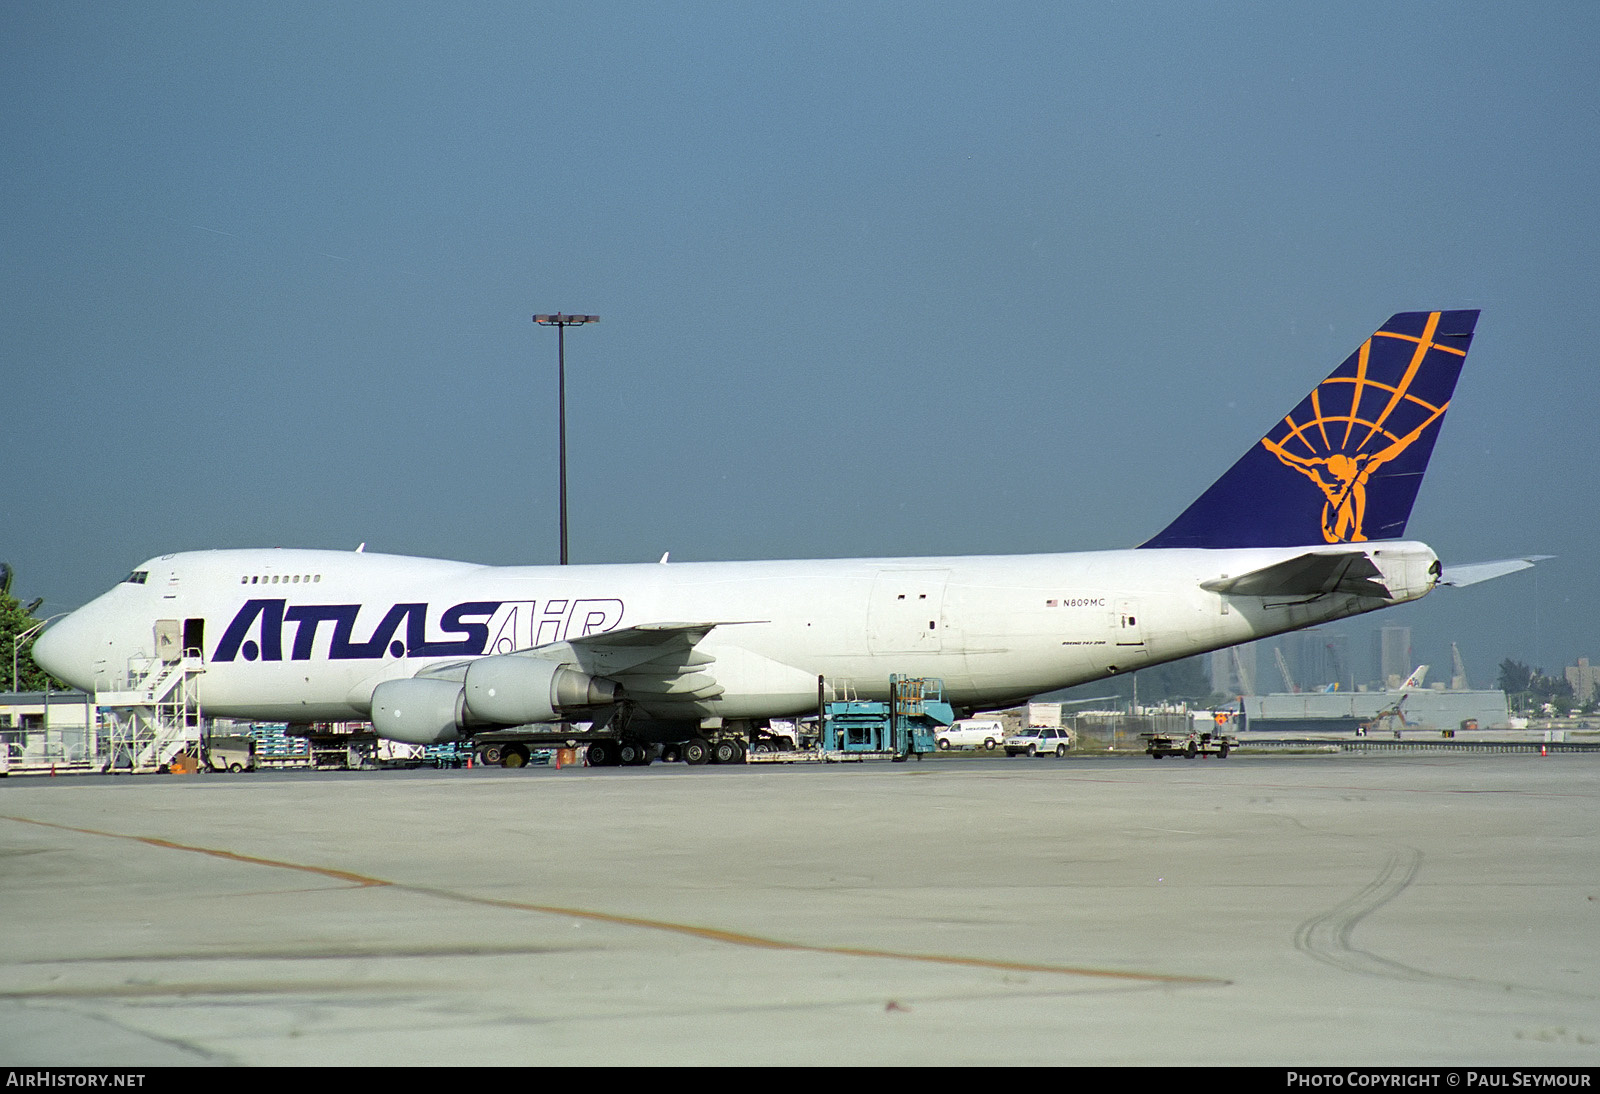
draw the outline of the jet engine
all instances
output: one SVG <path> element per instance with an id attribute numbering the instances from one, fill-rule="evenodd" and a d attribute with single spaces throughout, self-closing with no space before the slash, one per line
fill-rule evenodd
<path id="1" fill-rule="evenodd" d="M 616 701 L 618 686 L 610 680 L 593 677 L 569 665 L 512 654 L 477 659 L 466 668 L 465 685 L 445 679 L 417 678 L 386 681 L 374 688 L 371 704 L 371 720 L 378 737 L 422 745 L 461 740 L 467 727 L 509 726 L 558 720 L 566 714 Z"/>
<path id="2" fill-rule="evenodd" d="M 591 676 L 571 666 L 515 654 L 481 658 L 470 663 L 466 671 L 464 697 L 466 710 L 471 720 L 510 725 L 557 720 L 563 711 L 603 705 L 615 701 L 617 688 L 612 681 Z"/>
<path id="3" fill-rule="evenodd" d="M 461 684 L 446 680 L 413 678 L 387 681 L 378 685 L 372 695 L 370 716 L 375 732 L 382 738 L 422 745 L 451 742 L 459 739 L 463 723 L 464 697 Z"/>

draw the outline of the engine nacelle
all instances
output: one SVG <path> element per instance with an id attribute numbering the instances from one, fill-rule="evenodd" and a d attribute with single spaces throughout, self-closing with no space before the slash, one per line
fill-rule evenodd
<path id="1" fill-rule="evenodd" d="M 511 725 L 558 720 L 565 711 L 599 706 L 615 701 L 617 689 L 612 681 L 591 676 L 571 666 L 515 654 L 481 658 L 471 662 L 466 671 L 464 695 L 465 714 L 471 721 Z"/>
<path id="2" fill-rule="evenodd" d="M 421 745 L 452 742 L 460 739 L 464 718 L 464 698 L 462 685 L 447 680 L 427 679 L 403 679 L 383 682 L 375 688 L 372 696 L 370 718 L 377 735 L 386 739 Z"/>

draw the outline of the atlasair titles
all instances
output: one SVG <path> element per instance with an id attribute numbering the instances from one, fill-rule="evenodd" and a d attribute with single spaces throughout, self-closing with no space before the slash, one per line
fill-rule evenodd
<path id="1" fill-rule="evenodd" d="M 212 662 L 285 660 L 285 624 L 294 625 L 288 641 L 289 660 L 308 661 L 325 639 L 328 660 L 350 660 L 413 657 L 479 656 L 488 653 L 498 654 L 614 629 L 621 623 L 625 605 L 620 599 L 602 598 L 545 600 L 542 614 L 536 601 L 468 601 L 444 608 L 430 637 L 430 605 L 422 602 L 397 603 L 389 607 L 368 636 L 356 639 L 356 627 L 363 604 L 289 604 L 286 599 L 248 599 L 229 623 L 212 656 Z"/>

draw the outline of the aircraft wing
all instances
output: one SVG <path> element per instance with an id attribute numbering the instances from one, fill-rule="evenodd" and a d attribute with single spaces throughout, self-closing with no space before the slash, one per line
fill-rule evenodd
<path id="1" fill-rule="evenodd" d="M 715 662 L 715 657 L 694 648 L 719 622 L 645 624 L 570 640 L 533 651 L 536 655 L 569 659 L 590 675 L 604 677 L 620 684 L 625 694 L 639 699 L 702 700 L 719 698 L 725 690 L 707 669 Z"/>
<path id="2" fill-rule="evenodd" d="M 1530 568 L 1537 562 L 1549 559 L 1556 556 L 1537 555 L 1469 564 L 1454 564 L 1445 567 L 1437 584 L 1459 587 L 1478 583 Z"/>
<path id="3" fill-rule="evenodd" d="M 1236 595 L 1259 596 L 1315 596 L 1337 593 L 1388 599 L 1392 592 L 1381 582 L 1382 572 L 1363 549 L 1340 552 L 1321 552 L 1309 553 L 1240 575 L 1201 582 L 1201 587 L 1209 591 Z"/>
<path id="4" fill-rule="evenodd" d="M 607 678 L 621 685 L 626 695 L 644 700 L 689 701 L 712 699 L 722 696 L 724 690 L 708 670 L 716 658 L 695 648 L 714 627 L 757 621 L 737 621 L 648 623 L 556 642 L 506 655 L 574 665 L 590 676 Z M 473 658 L 434 665 L 418 673 L 418 677 L 463 681 Z"/>

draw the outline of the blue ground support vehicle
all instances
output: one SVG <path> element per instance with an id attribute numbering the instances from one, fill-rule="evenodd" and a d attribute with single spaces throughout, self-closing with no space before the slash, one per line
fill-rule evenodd
<path id="1" fill-rule="evenodd" d="M 891 755 L 899 759 L 936 750 L 935 731 L 955 721 L 953 708 L 943 699 L 943 682 L 937 679 L 890 676 L 890 697 L 887 701 L 848 699 L 831 701 L 824 705 L 821 748 L 825 754 L 839 754 L 841 758 Z"/>

